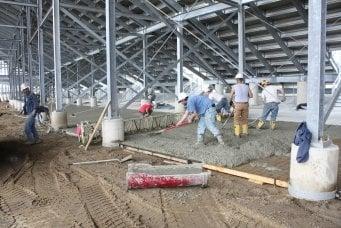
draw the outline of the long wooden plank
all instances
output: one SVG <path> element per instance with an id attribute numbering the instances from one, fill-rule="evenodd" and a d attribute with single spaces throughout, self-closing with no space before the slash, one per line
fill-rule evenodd
<path id="1" fill-rule="evenodd" d="M 102 119 L 103 119 L 106 112 L 109 106 L 111 101 L 109 100 L 106 105 L 101 114 L 97 122 L 93 131 L 90 136 L 88 141 L 85 147 L 85 150 L 87 150 L 95 134 L 98 129 L 99 126 L 102 121 Z"/>
<path id="2" fill-rule="evenodd" d="M 235 176 L 245 178 L 252 181 L 252 182 L 259 183 L 264 183 L 273 185 L 285 188 L 288 188 L 288 182 L 269 177 L 253 174 L 236 170 L 218 166 L 207 164 L 203 164 L 203 168 L 209 170 L 218 172 Z M 121 147 L 128 150 L 145 154 L 162 158 L 172 161 L 185 164 L 191 162 L 190 160 L 182 159 L 176 157 L 163 154 L 135 147 L 129 146 L 124 144 L 120 144 Z"/>

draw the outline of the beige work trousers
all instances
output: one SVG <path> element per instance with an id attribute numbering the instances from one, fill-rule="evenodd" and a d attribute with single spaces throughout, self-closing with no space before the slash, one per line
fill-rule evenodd
<path id="1" fill-rule="evenodd" d="M 243 125 L 248 123 L 249 105 L 248 103 L 234 103 L 234 124 L 237 125 Z"/>

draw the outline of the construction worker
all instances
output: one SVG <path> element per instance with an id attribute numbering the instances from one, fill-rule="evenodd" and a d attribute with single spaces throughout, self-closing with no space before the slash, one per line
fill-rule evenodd
<path id="1" fill-rule="evenodd" d="M 153 111 L 153 107 L 154 107 L 152 102 L 149 98 L 149 100 L 143 100 L 141 101 L 141 105 L 138 111 L 144 116 L 142 117 L 146 117 L 150 116 Z"/>
<path id="2" fill-rule="evenodd" d="M 244 135 L 248 135 L 248 125 L 249 103 L 249 98 L 250 98 L 254 97 L 248 85 L 245 84 L 244 81 L 243 75 L 239 72 L 236 76 L 237 84 L 232 87 L 231 94 L 231 99 L 233 100 L 234 106 L 234 122 L 235 132 L 234 130 L 236 137 L 240 137 L 242 133 Z"/>
<path id="3" fill-rule="evenodd" d="M 38 133 L 35 126 L 35 119 L 37 111 L 38 105 L 38 100 L 36 96 L 32 91 L 31 93 L 29 86 L 24 83 L 20 86 L 22 92 L 24 95 L 24 103 L 23 112 L 27 114 L 28 116 L 25 123 L 25 132 L 27 139 L 27 140 L 26 144 L 30 145 L 35 144 L 41 142 L 39 139 Z"/>
<path id="4" fill-rule="evenodd" d="M 262 115 L 257 125 L 257 129 L 261 129 L 263 127 L 268 116 L 271 112 L 270 123 L 270 127 L 273 131 L 276 127 L 276 119 L 278 114 L 279 108 L 279 104 L 285 100 L 285 96 L 283 88 L 278 86 L 271 85 L 269 81 L 264 79 L 261 83 L 263 90 L 261 94 L 264 104 L 263 111 Z M 281 94 L 282 98 L 280 99 L 278 95 Z"/>
<path id="5" fill-rule="evenodd" d="M 185 112 L 181 119 L 177 122 L 176 126 L 181 126 L 186 119 L 190 124 L 195 118 L 199 118 L 199 121 L 197 131 L 197 141 L 196 145 L 204 145 L 204 135 L 207 128 L 218 140 L 219 144 L 224 145 L 223 137 L 220 131 L 217 127 L 215 118 L 217 113 L 215 107 L 214 103 L 208 97 L 204 95 L 197 95 L 189 96 L 185 93 L 180 93 L 178 97 L 178 102 L 182 104 L 187 107 Z"/>
<path id="6" fill-rule="evenodd" d="M 218 93 L 211 84 L 205 90 L 204 92 L 208 95 L 209 99 L 211 99 L 215 104 L 216 109 L 218 116 L 225 116 L 229 115 L 229 111 L 230 107 L 229 108 L 229 103 L 226 96 L 223 95 Z"/>

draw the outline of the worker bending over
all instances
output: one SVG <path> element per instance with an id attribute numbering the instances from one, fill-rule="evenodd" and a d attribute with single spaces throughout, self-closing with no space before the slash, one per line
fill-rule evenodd
<path id="1" fill-rule="evenodd" d="M 142 117 L 147 117 L 151 115 L 153 111 L 154 106 L 153 105 L 152 101 L 149 99 L 150 100 L 145 100 L 141 101 L 141 105 L 138 111 L 144 116 Z"/>
<path id="2" fill-rule="evenodd" d="M 180 93 L 178 97 L 178 102 L 186 106 L 187 104 L 187 109 L 182 117 L 175 126 L 180 126 L 186 119 L 190 124 L 195 118 L 199 118 L 199 121 L 197 131 L 197 145 L 204 145 L 204 135 L 207 128 L 218 140 L 219 144 L 224 145 L 224 142 L 221 133 L 217 127 L 215 118 L 217 113 L 215 107 L 214 103 L 208 97 L 204 95 L 199 95 L 189 96 L 185 93 Z"/>
<path id="3" fill-rule="evenodd" d="M 235 135 L 239 137 L 240 137 L 242 133 L 244 135 L 248 135 L 248 126 L 249 104 L 249 98 L 250 98 L 254 97 L 248 85 L 245 84 L 244 81 L 243 75 L 239 72 L 236 76 L 237 84 L 232 87 L 231 94 L 231 99 L 233 100 L 234 106 L 234 117 Z"/>
<path id="4" fill-rule="evenodd" d="M 215 104 L 216 110 L 218 114 L 218 115 L 227 116 L 229 115 L 229 111 L 230 107 L 229 108 L 229 103 L 226 96 L 223 95 L 218 93 L 213 87 L 214 86 L 210 85 L 205 89 L 205 93 L 208 94 L 209 99 L 211 99 Z"/>
<path id="5" fill-rule="evenodd" d="M 276 127 L 276 120 L 278 113 L 279 109 L 279 105 L 280 103 L 285 101 L 285 96 L 283 88 L 278 86 L 271 85 L 269 81 L 264 79 L 261 83 L 263 90 L 261 94 L 264 104 L 263 111 L 262 115 L 257 125 L 257 129 L 261 129 L 263 127 L 268 116 L 271 112 L 270 123 L 270 127 L 273 131 Z M 282 98 L 280 99 L 278 95 L 281 94 Z"/>
<path id="6" fill-rule="evenodd" d="M 42 142 L 39 139 L 38 133 L 35 126 L 35 119 L 37 112 L 38 104 L 38 100 L 36 96 L 32 91 L 31 93 L 29 86 L 24 83 L 20 86 L 22 92 L 24 95 L 24 103 L 23 112 L 28 115 L 28 116 L 25 123 L 25 132 L 27 139 L 26 145 L 27 144 L 31 145 L 34 144 Z"/>

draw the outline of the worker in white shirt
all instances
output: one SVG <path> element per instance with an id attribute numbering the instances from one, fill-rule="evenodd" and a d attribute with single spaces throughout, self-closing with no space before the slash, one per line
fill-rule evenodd
<path id="1" fill-rule="evenodd" d="M 271 85 L 269 81 L 268 80 L 264 80 L 260 83 L 263 88 L 263 92 L 262 90 L 261 96 L 264 102 L 264 104 L 262 116 L 259 120 L 258 124 L 257 125 L 257 129 L 261 129 L 263 127 L 268 116 L 271 112 L 270 123 L 270 127 L 273 131 L 276 127 L 276 120 L 278 113 L 279 109 L 279 105 L 280 103 L 285 101 L 285 96 L 283 88 L 278 86 Z M 279 94 L 283 95 L 280 99 Z"/>
<path id="2" fill-rule="evenodd" d="M 209 85 L 205 90 L 205 92 L 208 96 L 210 100 L 211 100 L 215 103 L 215 107 L 218 115 L 226 116 L 229 115 L 229 103 L 226 96 L 217 92 L 212 85 Z"/>
<path id="3" fill-rule="evenodd" d="M 233 100 L 234 106 L 234 116 L 235 134 L 237 137 L 241 137 L 241 133 L 244 135 L 248 135 L 248 125 L 249 103 L 249 98 L 250 98 L 254 97 L 248 85 L 245 84 L 243 75 L 239 72 L 236 76 L 237 84 L 232 87 L 231 94 L 231 99 Z"/>

